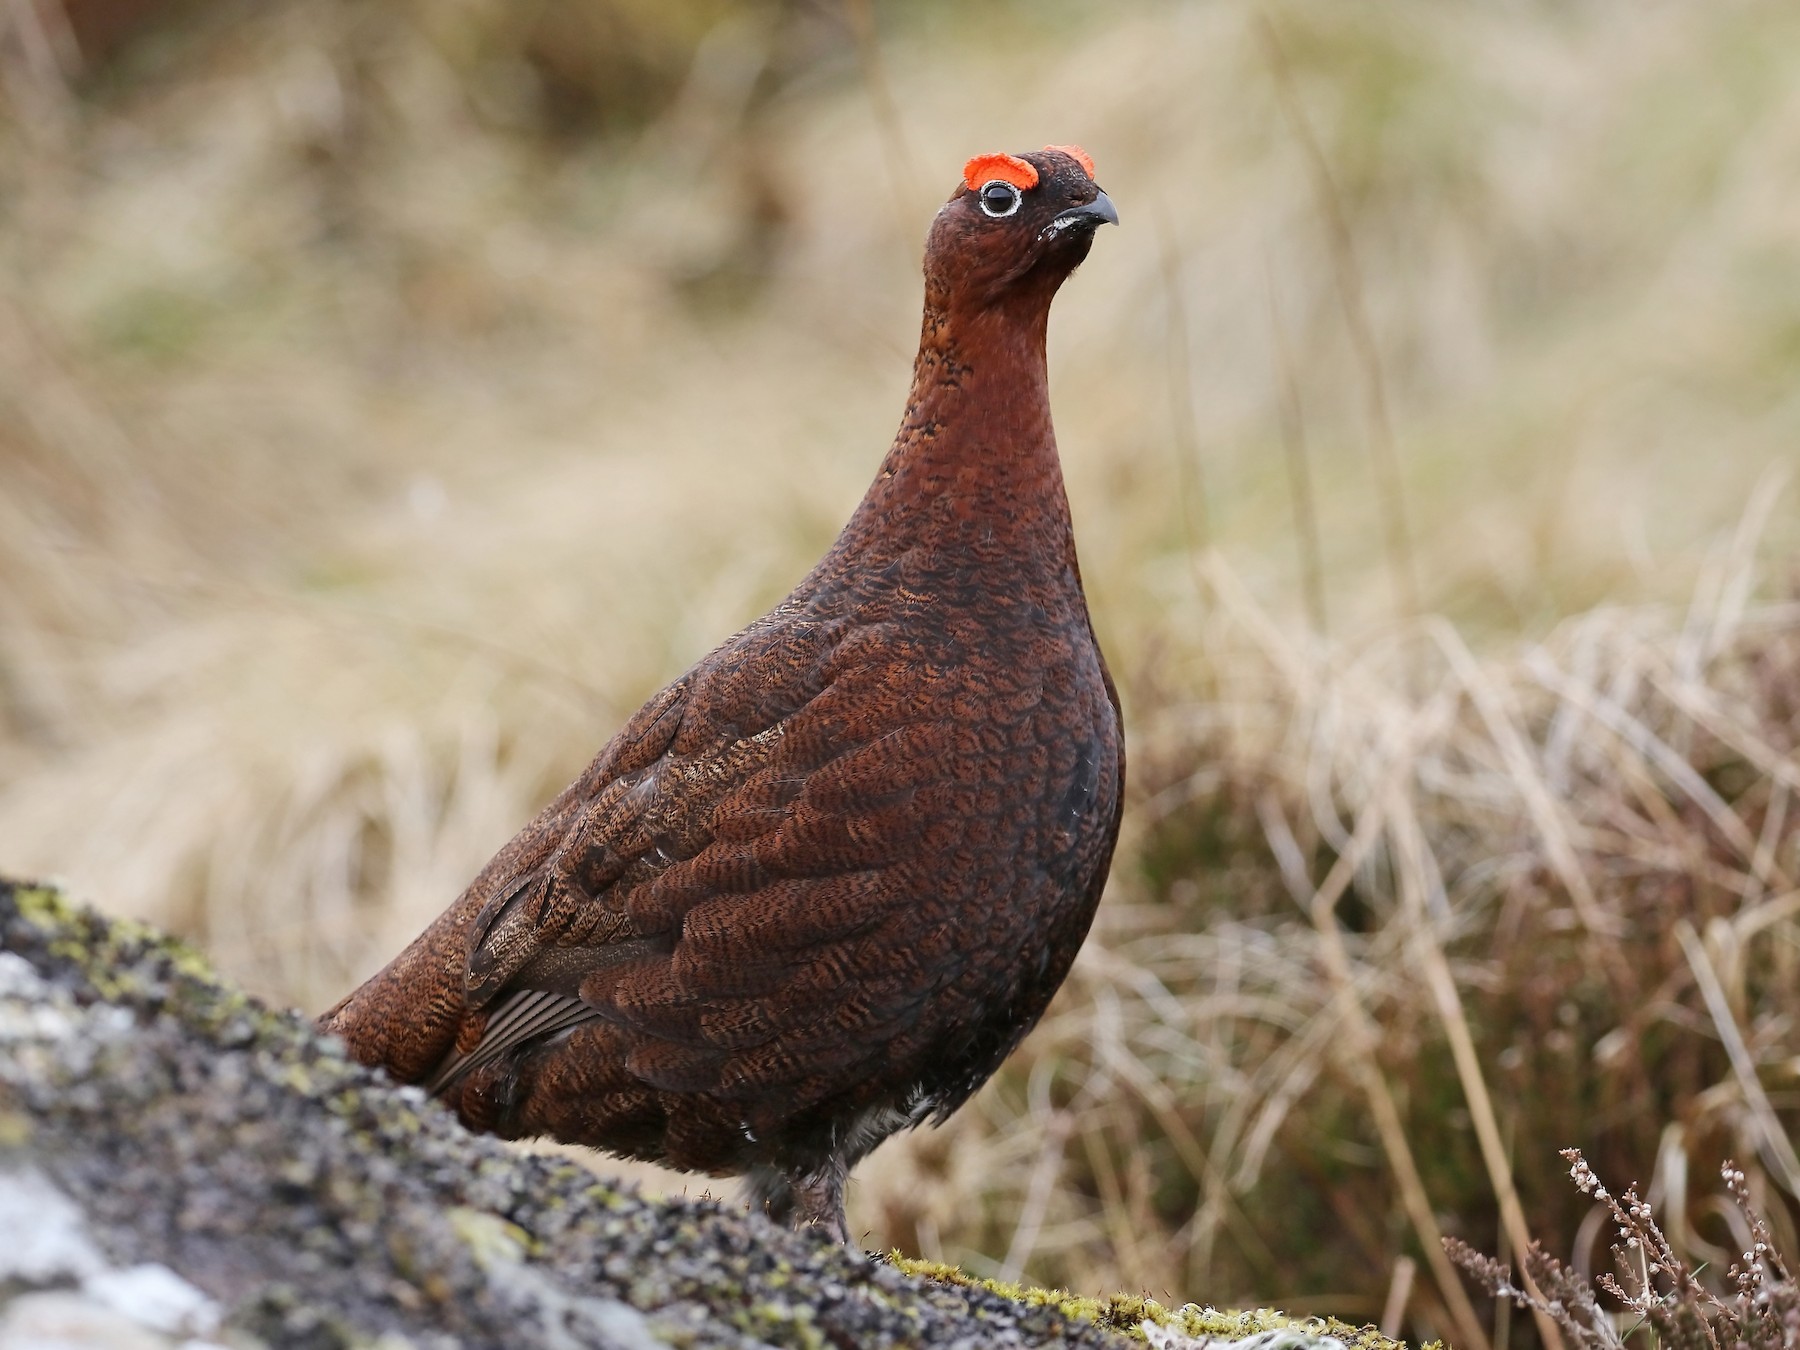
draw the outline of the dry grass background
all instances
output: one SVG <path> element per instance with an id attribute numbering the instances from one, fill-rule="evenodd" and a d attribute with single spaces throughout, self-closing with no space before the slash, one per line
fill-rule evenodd
<path id="1" fill-rule="evenodd" d="M 1378 1319 L 1474 1346 L 1532 1336 L 1435 1265 L 1439 1231 L 1504 1251 L 1530 1234 L 1582 1266 L 1603 1223 L 1560 1179 L 1556 1148 L 1578 1145 L 1605 1175 L 1641 1180 L 1677 1247 L 1702 1262 L 1739 1239 L 1709 1195 L 1721 1153 L 1737 1156 L 1791 1255 L 1800 1181 L 1791 1142 L 1800 1111 L 1800 606 L 1792 600 L 1800 408 L 1800 15 L 1781 3 L 1377 4 L 859 5 L 749 3 L 537 5 L 192 0 L 133 28 L 121 3 L 26 0 L 0 26 L 0 867 L 64 875 L 96 899 L 187 932 L 266 997 L 316 1010 L 405 941 L 649 691 L 787 590 L 857 499 L 896 422 L 916 332 L 918 239 L 967 153 L 1079 139 L 1125 217 L 1057 304 L 1051 377 L 1090 597 L 1127 701 L 1135 781 L 1116 880 L 1069 989 L 1005 1073 L 947 1128 L 888 1145 L 860 1172 L 851 1218 L 870 1240 L 1016 1277 Z"/>

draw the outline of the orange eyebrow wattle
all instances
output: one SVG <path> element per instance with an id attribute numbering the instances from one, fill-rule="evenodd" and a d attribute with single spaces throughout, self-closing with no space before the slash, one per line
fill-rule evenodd
<path id="1" fill-rule="evenodd" d="M 990 153 L 976 156 L 966 162 L 963 172 L 964 185 L 971 191 L 977 191 L 985 183 L 997 180 L 1006 182 L 1023 191 L 1036 186 L 1039 180 L 1038 170 L 1025 159 L 1002 153 Z"/>
<path id="2" fill-rule="evenodd" d="M 1047 151 L 1064 154 L 1076 161 L 1092 181 L 1095 177 L 1095 168 L 1091 158 L 1079 145 L 1069 144 L 1067 145 L 1048 145 L 1043 148 Z"/>

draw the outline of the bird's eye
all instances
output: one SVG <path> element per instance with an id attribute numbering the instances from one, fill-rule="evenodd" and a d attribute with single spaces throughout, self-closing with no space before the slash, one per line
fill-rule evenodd
<path id="1" fill-rule="evenodd" d="M 1016 186 L 1001 180 L 993 180 L 983 185 L 978 195 L 982 211 L 991 217 L 1001 218 L 1010 216 L 1016 212 L 1022 200 L 1022 193 Z"/>

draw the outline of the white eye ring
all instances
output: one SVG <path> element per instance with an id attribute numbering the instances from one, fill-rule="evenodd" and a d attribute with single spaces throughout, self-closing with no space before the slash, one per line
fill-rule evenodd
<path id="1" fill-rule="evenodd" d="M 1022 202 L 1022 191 L 1015 185 L 999 178 L 984 183 L 977 193 L 977 199 L 983 212 L 991 218 L 1006 218 L 1016 213 Z M 1004 210 L 996 210 L 989 204 L 988 193 L 996 187 L 1003 188 L 1010 194 L 1009 203 Z"/>

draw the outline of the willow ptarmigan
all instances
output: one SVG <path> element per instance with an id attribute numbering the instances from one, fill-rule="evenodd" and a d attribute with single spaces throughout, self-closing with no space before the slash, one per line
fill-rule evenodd
<path id="1" fill-rule="evenodd" d="M 1089 621 L 1052 426 L 1045 355 L 1050 302 L 1115 212 L 1084 151 L 1072 146 L 974 157 L 928 233 L 922 334 L 904 419 L 872 486 L 829 551 L 787 598 L 653 697 L 417 940 L 321 1020 L 360 1059 L 444 1098 L 470 1127 L 510 1137 L 545 1136 L 716 1175 L 747 1173 L 750 1198 L 776 1220 L 848 1239 L 843 1197 L 848 1170 L 893 1131 L 954 1112 L 1034 1025 L 1069 970 L 1101 895 L 1120 821 L 1124 760 L 1119 704 Z"/>

